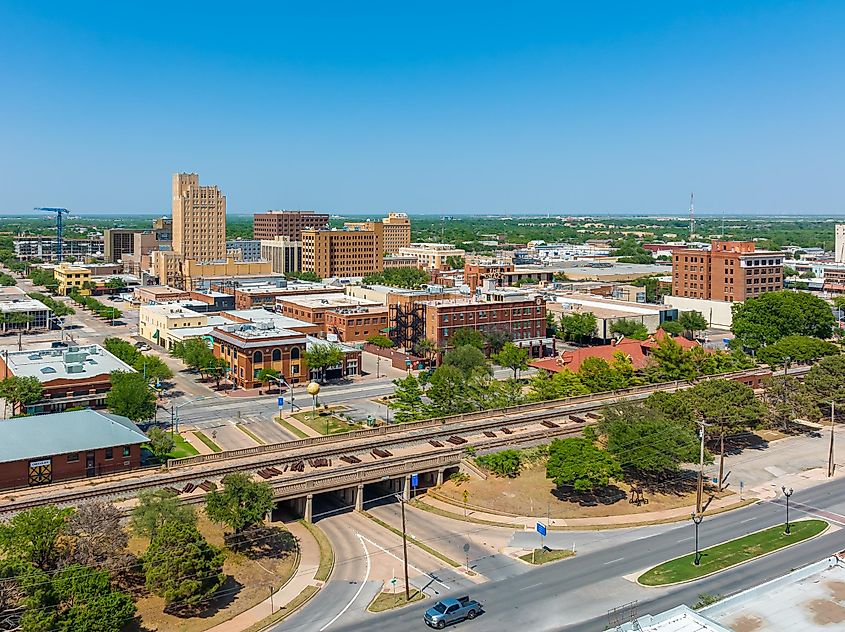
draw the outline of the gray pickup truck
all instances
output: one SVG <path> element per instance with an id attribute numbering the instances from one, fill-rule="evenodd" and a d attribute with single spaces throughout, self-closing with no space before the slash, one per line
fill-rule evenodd
<path id="1" fill-rule="evenodd" d="M 438 629 L 442 629 L 452 623 L 466 619 L 473 619 L 483 611 L 481 604 L 467 596 L 456 598 L 447 598 L 439 601 L 426 611 L 424 616 L 424 620 L 427 625 Z"/>

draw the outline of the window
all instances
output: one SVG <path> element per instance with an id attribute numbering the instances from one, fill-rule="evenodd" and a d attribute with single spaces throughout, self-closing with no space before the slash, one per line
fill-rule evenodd
<path id="1" fill-rule="evenodd" d="M 124 446 L 122 450 L 122 453 L 123 457 L 129 457 L 131 452 L 131 447 L 129 446 Z"/>
<path id="2" fill-rule="evenodd" d="M 70 463 L 74 463 L 79 461 L 79 453 L 73 453 L 67 455 L 67 462 Z"/>
<path id="3" fill-rule="evenodd" d="M 272 360 L 275 361 L 280 361 L 281 359 L 281 350 L 279 349 L 274 349 L 272 352 Z"/>
<path id="4" fill-rule="evenodd" d="M 113 448 L 106 448 L 105 451 L 105 460 L 109 460 L 113 459 Z"/>
<path id="5" fill-rule="evenodd" d="M 293 347 L 291 350 L 291 360 L 298 360 L 300 357 L 300 349 L 297 347 Z"/>
<path id="6" fill-rule="evenodd" d="M 261 351 L 255 351 L 253 355 L 253 363 L 263 363 L 263 355 Z"/>

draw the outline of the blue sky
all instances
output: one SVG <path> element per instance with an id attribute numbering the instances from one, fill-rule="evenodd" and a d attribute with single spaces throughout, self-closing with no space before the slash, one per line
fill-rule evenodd
<path id="1" fill-rule="evenodd" d="M 0 1 L 0 212 L 60 204 L 76 211 L 155 212 L 169 209 L 170 174 L 193 170 L 228 194 L 230 211 L 258 211 L 270 208 L 311 208 L 351 214 L 403 209 L 413 213 L 685 211 L 691 189 L 702 212 L 845 212 L 842 193 L 845 122 L 845 1 L 512 2 L 131 3 Z"/>

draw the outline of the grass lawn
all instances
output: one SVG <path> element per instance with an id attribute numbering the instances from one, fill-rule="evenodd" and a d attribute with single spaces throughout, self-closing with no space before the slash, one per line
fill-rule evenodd
<path id="1" fill-rule="evenodd" d="M 201 441 L 211 450 L 216 453 L 222 452 L 222 449 L 207 436 L 203 432 L 199 431 L 193 431 L 193 434 Z"/>
<path id="2" fill-rule="evenodd" d="M 321 529 L 312 523 L 301 520 L 300 522 L 312 535 L 317 541 L 320 552 L 320 561 L 317 572 L 315 574 L 315 580 L 324 582 L 327 581 L 334 567 L 334 553 L 331 544 Z"/>
<path id="3" fill-rule="evenodd" d="M 697 567 L 694 563 L 694 553 L 661 564 L 651 569 L 639 577 L 638 582 L 648 586 L 658 586 L 691 580 L 782 548 L 817 535 L 826 529 L 829 524 L 822 520 L 802 520 L 791 524 L 791 535 L 784 535 L 784 525 L 772 527 L 701 551 L 701 561 Z"/>
<path id="4" fill-rule="evenodd" d="M 530 553 L 520 556 L 521 560 L 534 564 L 539 565 L 571 557 L 575 554 L 570 550 L 552 550 L 544 548 L 536 548 L 533 553 Z"/>
<path id="5" fill-rule="evenodd" d="M 323 415 L 317 414 L 315 417 L 311 411 L 305 412 L 295 413 L 293 417 L 321 434 L 338 434 L 345 433 L 355 428 L 355 426 L 351 426 L 345 421 L 331 414 Z M 328 426 L 328 433 L 326 431 Z"/>
<path id="6" fill-rule="evenodd" d="M 401 589 L 397 586 L 395 594 L 388 592 L 380 592 L 368 607 L 368 611 L 376 613 L 403 606 L 424 599 L 426 595 L 415 589 L 411 589 L 410 596 L 410 600 L 406 600 L 404 588 Z"/>
<path id="7" fill-rule="evenodd" d="M 276 421 L 284 428 L 299 438 L 308 438 L 307 434 L 298 428 L 295 427 L 283 419 L 279 418 L 276 418 Z"/>
<path id="8" fill-rule="evenodd" d="M 173 433 L 174 444 L 173 450 L 169 453 L 168 457 L 173 459 L 193 456 L 200 453 L 186 440 L 181 435 Z"/>

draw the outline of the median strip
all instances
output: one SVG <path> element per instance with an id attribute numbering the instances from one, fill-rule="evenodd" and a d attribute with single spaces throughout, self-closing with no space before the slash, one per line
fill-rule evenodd
<path id="1" fill-rule="evenodd" d="M 829 523 L 823 520 L 811 519 L 791 523 L 789 535 L 785 534 L 783 525 L 768 528 L 703 550 L 699 552 L 700 564 L 695 564 L 695 552 L 663 563 L 648 570 L 637 579 L 638 583 L 647 586 L 662 586 L 692 581 L 752 560 L 820 535 L 829 527 Z"/>
<path id="2" fill-rule="evenodd" d="M 407 541 L 429 554 L 455 568 L 461 567 L 462 565 L 449 557 L 412 537 L 408 535 Z M 401 530 L 395 528 L 371 514 L 367 512 L 360 512 L 365 516 L 377 524 L 399 536 L 401 538 L 403 535 Z"/>

